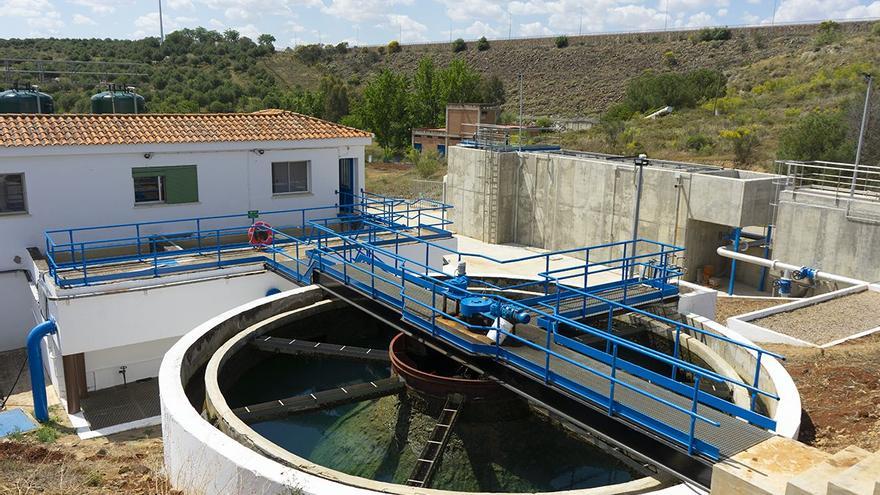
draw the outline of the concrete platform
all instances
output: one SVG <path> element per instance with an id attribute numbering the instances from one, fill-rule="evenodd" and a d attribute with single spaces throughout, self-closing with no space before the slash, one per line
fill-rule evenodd
<path id="1" fill-rule="evenodd" d="M 711 495 L 778 495 L 786 493 L 788 483 L 803 472 L 829 459 L 831 455 L 793 440 L 778 436 L 773 437 L 738 454 L 727 460 L 713 466 Z"/>
<path id="2" fill-rule="evenodd" d="M 871 453 L 856 446 L 850 446 L 837 453 L 827 460 L 800 474 L 790 481 L 784 495 L 826 495 L 828 491 L 828 480 L 853 466 Z"/>

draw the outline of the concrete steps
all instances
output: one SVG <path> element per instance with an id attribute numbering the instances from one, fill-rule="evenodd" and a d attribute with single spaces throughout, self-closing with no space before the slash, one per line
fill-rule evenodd
<path id="1" fill-rule="evenodd" d="M 821 463 L 797 475 L 789 481 L 786 488 L 785 495 L 828 495 L 828 481 L 855 465 L 871 453 L 856 446 L 849 446 Z"/>
<path id="2" fill-rule="evenodd" d="M 827 495 L 874 495 L 878 494 L 878 484 L 880 484 L 880 450 L 865 457 L 845 471 L 837 475 L 829 480 Z"/>

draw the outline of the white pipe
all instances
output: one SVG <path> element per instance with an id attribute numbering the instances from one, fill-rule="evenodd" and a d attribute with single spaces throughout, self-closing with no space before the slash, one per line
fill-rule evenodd
<path id="1" fill-rule="evenodd" d="M 802 267 L 782 262 L 778 260 L 771 260 L 741 253 L 730 250 L 727 247 L 723 246 L 717 249 L 717 253 L 721 256 L 728 258 L 739 260 L 766 267 L 772 270 L 779 270 L 800 271 Z M 853 285 L 866 285 L 868 282 L 825 272 L 817 271 L 814 277 L 816 279 Z"/>

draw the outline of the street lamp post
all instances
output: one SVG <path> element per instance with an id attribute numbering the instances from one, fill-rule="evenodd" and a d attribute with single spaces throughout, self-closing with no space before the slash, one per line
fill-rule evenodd
<path id="1" fill-rule="evenodd" d="M 862 150 L 864 142 L 864 137 L 868 121 L 868 117 L 870 108 L 870 101 L 872 92 L 873 78 L 873 74 L 863 74 L 864 77 L 867 83 L 866 95 L 858 142 L 855 159 L 853 175 L 850 193 L 850 198 L 851 200 L 854 196 L 857 183 L 858 173 Z"/>

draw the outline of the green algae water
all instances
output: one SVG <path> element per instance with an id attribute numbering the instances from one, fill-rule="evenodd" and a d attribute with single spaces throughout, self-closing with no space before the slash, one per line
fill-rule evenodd
<path id="1" fill-rule="evenodd" d="M 521 419 L 491 423 L 458 421 L 430 484 L 430 488 L 464 491 L 514 492 L 551 491 L 597 487 L 629 481 L 640 476 L 618 460 L 586 442 L 571 435 L 537 415 L 532 414 Z M 314 463 L 352 475 L 380 481 L 403 484 L 409 476 L 437 420 L 415 409 L 405 396 L 389 396 L 384 398 L 250 424 L 255 431 L 287 450 Z M 233 407 L 386 377 L 390 374 L 387 366 L 338 359 L 279 356 L 268 358 L 243 375 L 226 395 Z"/>

